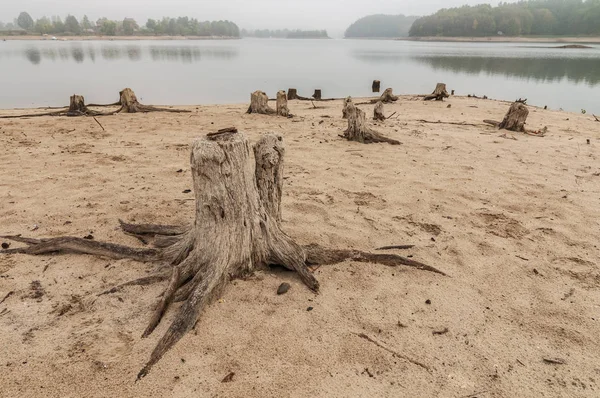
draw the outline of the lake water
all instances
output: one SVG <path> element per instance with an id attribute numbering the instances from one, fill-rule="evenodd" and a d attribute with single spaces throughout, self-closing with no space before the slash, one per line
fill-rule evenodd
<path id="1" fill-rule="evenodd" d="M 437 82 L 444 82 L 459 95 L 473 94 L 498 99 L 513 100 L 520 97 L 527 98 L 529 104 L 600 114 L 600 46 L 594 45 L 592 49 L 556 49 L 554 44 L 494 43 L 432 43 L 374 40 L 275 40 L 246 39 L 227 41 L 108 41 L 86 42 L 36 41 L 0 41 L 0 108 L 67 105 L 69 96 L 75 93 L 84 95 L 87 103 L 108 103 L 118 100 L 118 91 L 131 86 L 145 104 L 203 104 L 248 102 L 250 92 L 261 89 L 273 97 L 277 90 L 296 87 L 301 95 L 310 96 L 315 88 L 322 88 L 324 97 L 369 96 L 372 79 L 382 80 L 382 88 L 392 87 L 397 94 L 423 94 L 431 92 Z"/>

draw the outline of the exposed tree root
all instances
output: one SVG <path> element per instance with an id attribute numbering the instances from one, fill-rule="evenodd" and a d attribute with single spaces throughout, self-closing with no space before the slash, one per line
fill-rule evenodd
<path id="1" fill-rule="evenodd" d="M 120 97 L 118 105 L 120 105 L 120 109 L 115 112 L 118 113 L 137 113 L 160 112 L 183 113 L 190 113 L 191 111 L 187 110 L 183 110 L 151 106 L 140 104 L 133 90 L 129 88 L 125 88 L 119 93 Z"/>

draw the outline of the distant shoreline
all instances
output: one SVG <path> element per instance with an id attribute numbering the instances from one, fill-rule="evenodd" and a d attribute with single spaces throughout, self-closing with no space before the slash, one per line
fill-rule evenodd
<path id="1" fill-rule="evenodd" d="M 442 42 L 478 42 L 511 43 L 596 43 L 596 44 L 600 43 L 600 37 L 508 37 L 504 36 L 482 37 L 412 37 L 396 38 L 392 40 L 405 41 Z"/>
<path id="2" fill-rule="evenodd" d="M 50 35 L 46 36 L 32 35 L 8 36 L 0 36 L 0 40 L 5 41 L 88 41 L 141 41 L 145 40 L 160 41 L 195 40 L 240 40 L 241 37 L 215 37 L 201 36 L 95 36 L 56 36 Z M 52 37 L 56 37 L 57 40 L 52 40 Z"/>

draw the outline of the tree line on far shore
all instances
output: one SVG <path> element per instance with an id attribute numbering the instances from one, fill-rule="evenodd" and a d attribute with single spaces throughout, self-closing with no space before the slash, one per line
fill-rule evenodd
<path id="1" fill-rule="evenodd" d="M 293 38 L 302 39 L 314 39 L 329 38 L 328 34 L 326 30 L 290 30 L 286 29 L 272 30 L 265 29 L 261 30 L 252 30 L 242 29 L 241 33 L 242 37 L 267 38 L 282 38 L 295 39 Z"/>
<path id="2" fill-rule="evenodd" d="M 358 20 L 349 26 L 345 33 L 345 38 L 395 38 L 408 36 L 411 27 L 414 21 L 420 18 L 416 16 L 394 15 L 388 15 L 378 14 L 364 17 Z"/>
<path id="3" fill-rule="evenodd" d="M 145 25 L 140 27 L 134 19 L 128 18 L 121 20 L 110 20 L 106 18 L 101 18 L 96 21 L 91 21 L 86 15 L 79 21 L 74 15 L 68 15 L 64 20 L 57 16 L 40 18 L 34 21 L 28 12 L 21 12 L 16 20 L 11 23 L 0 22 L 0 31 L 5 31 L 14 34 L 45 34 L 81 36 L 87 35 L 122 36 L 146 35 L 185 36 L 192 36 L 207 37 L 211 36 L 224 37 L 240 37 L 240 30 L 235 23 L 228 21 L 200 21 L 194 18 L 183 17 L 175 18 L 165 17 L 159 20 L 149 19 Z"/>
<path id="4" fill-rule="evenodd" d="M 466 6 L 441 10 L 431 16 L 423 17 L 415 21 L 410 30 L 410 36 L 491 36 L 504 35 L 508 36 L 535 35 L 555 36 L 578 35 L 594 35 L 600 34 L 600 0 L 531 0 L 514 3 L 500 3 L 496 8 L 489 5 Z"/>

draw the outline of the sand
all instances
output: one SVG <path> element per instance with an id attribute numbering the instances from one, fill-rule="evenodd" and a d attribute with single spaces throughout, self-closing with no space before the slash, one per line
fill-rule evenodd
<path id="1" fill-rule="evenodd" d="M 347 124 L 341 117 L 341 102 L 323 102 L 315 110 L 310 103 L 290 101 L 293 119 L 243 114 L 248 104 L 189 107 L 191 114 L 126 114 L 100 118 L 104 131 L 90 118 L 44 118 L 0 120 L 0 233 L 41 237 L 94 235 L 95 239 L 137 246 L 141 242 L 118 231 L 118 218 L 134 222 L 184 223 L 193 215 L 193 198 L 182 191 L 191 187 L 189 163 L 190 142 L 202 134 L 234 124 L 254 142 L 264 132 L 278 132 L 285 137 L 287 152 L 283 206 L 284 230 L 302 244 L 316 242 L 330 247 L 369 250 L 390 244 L 415 244 L 416 248 L 401 253 L 443 269 L 449 277 L 411 269 L 350 262 L 319 268 L 315 273 L 321 284 L 321 294 L 312 294 L 293 273 L 278 269 L 233 282 L 219 299 L 203 312 L 195 330 L 183 338 L 140 383 L 134 379 L 173 316 L 173 309 L 151 338 L 140 339 L 154 304 L 165 284 L 128 288 L 118 293 L 97 297 L 105 289 L 152 272 L 154 265 L 80 255 L 42 256 L 0 255 L 0 299 L 13 292 L 0 306 L 0 397 L 415 397 L 596 397 L 600 395 L 600 161 L 600 124 L 590 116 L 530 107 L 529 128 L 549 127 L 544 138 L 515 133 L 513 141 L 480 121 L 501 118 L 510 104 L 504 102 L 454 97 L 443 103 L 427 103 L 407 96 L 384 110 L 398 115 L 373 128 L 403 142 L 402 146 L 350 143 L 338 137 Z M 421 119 L 472 123 L 476 126 L 422 123 Z M 292 284 L 289 293 L 279 296 L 275 292 L 282 281 Z M 428 369 L 415 365 L 402 356 L 423 363 Z M 231 382 L 221 383 L 230 372 L 235 373 Z M 563 365 L 543 361 L 558 357 Z M 361 106 L 371 115 L 372 104 Z M 22 113 L 7 109 L 2 115 Z M 378 344 L 358 336 L 363 333 Z"/>

